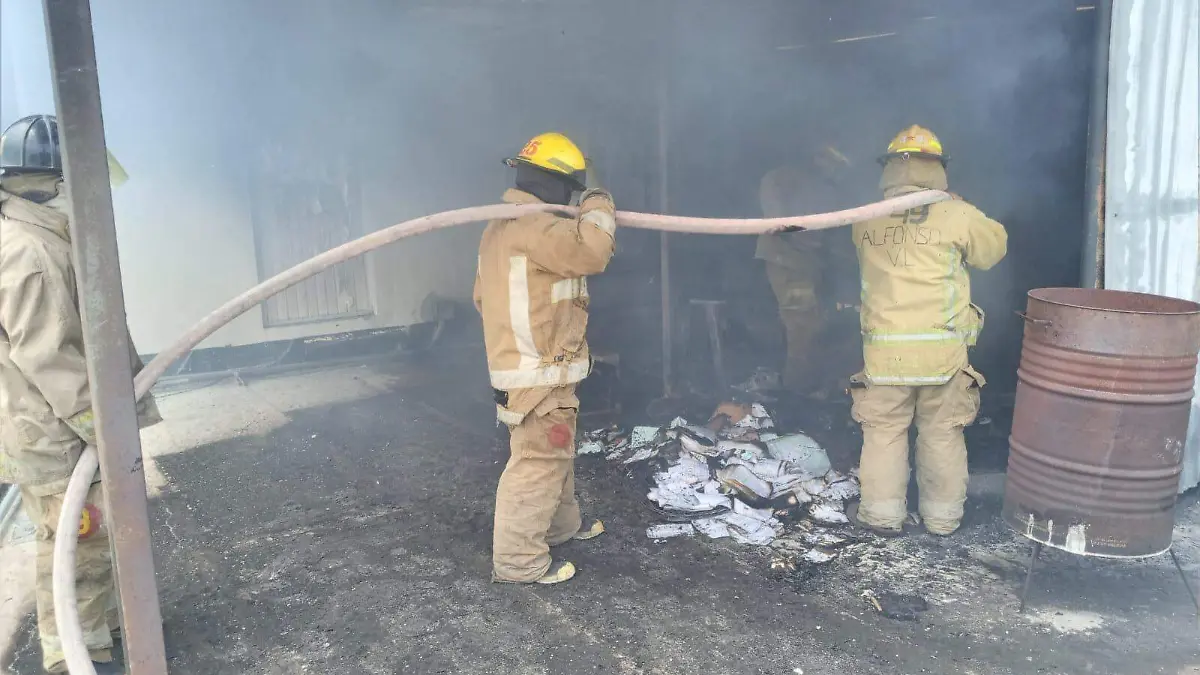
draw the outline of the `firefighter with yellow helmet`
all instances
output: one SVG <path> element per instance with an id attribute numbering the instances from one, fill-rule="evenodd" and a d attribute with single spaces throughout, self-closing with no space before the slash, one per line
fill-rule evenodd
<path id="1" fill-rule="evenodd" d="M 861 465 L 862 496 L 857 522 L 881 534 L 899 534 L 907 514 L 906 496 L 909 477 L 909 427 L 915 423 L 917 430 L 916 466 L 922 520 L 929 533 L 951 535 L 960 526 L 968 481 L 967 454 L 963 431 L 977 417 L 984 378 L 968 363 L 968 349 L 974 346 L 983 324 L 983 312 L 971 302 L 969 267 L 987 271 L 1006 255 L 1007 235 L 1003 226 L 958 198 L 853 225 L 852 232 L 860 263 L 864 371 L 853 379 L 853 418 L 863 426 L 863 445 Z M 946 157 L 940 140 L 930 130 L 914 125 L 897 135 L 880 161 L 884 166 L 880 185 L 886 199 L 921 190 L 947 190 Z"/>
<path id="2" fill-rule="evenodd" d="M 588 313 L 587 276 L 603 272 L 615 250 L 615 206 L 609 193 L 596 185 L 584 154 L 563 134 L 547 133 L 530 140 L 515 158 L 505 161 L 515 172 L 515 187 L 504 193 L 504 202 L 515 204 L 569 204 L 575 192 L 582 192 L 578 217 L 541 213 L 489 222 L 481 241 L 473 300 L 482 318 L 489 373 L 499 420 L 510 429 L 511 456 L 498 484 L 493 537 L 493 580 L 498 582 L 552 584 L 570 580 L 577 570 L 571 562 L 551 559 L 550 547 L 570 541 L 592 539 L 605 531 L 601 521 L 583 519 L 574 491 L 575 434 L 579 402 L 575 394 L 577 384 L 589 374 L 591 365 L 586 336 Z"/>

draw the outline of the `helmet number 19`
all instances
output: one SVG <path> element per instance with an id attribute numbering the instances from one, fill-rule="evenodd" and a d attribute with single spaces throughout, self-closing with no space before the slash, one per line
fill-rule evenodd
<path id="1" fill-rule="evenodd" d="M 918 225 L 924 223 L 928 220 L 930 213 L 930 208 L 927 204 L 904 212 L 903 217 L 903 223 Z"/>

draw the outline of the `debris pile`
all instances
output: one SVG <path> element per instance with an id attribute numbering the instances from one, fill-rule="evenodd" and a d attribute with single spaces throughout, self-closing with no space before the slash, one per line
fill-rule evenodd
<path id="1" fill-rule="evenodd" d="M 705 425 L 693 425 L 680 416 L 665 427 L 638 426 L 628 433 L 614 427 L 583 433 L 578 449 L 578 455 L 603 455 L 608 459 L 631 467 L 645 463 L 655 469 L 647 497 L 665 522 L 648 528 L 647 536 L 657 540 L 699 533 L 714 539 L 729 538 L 743 544 L 772 547 L 775 551 L 772 568 L 794 570 L 799 563 L 824 564 L 836 558 L 840 549 L 856 540 L 845 512 L 845 502 L 860 496 L 856 470 L 847 475 L 832 469 L 827 453 L 815 440 L 803 433 L 780 433 L 768 411 L 760 404 L 724 403 Z"/>

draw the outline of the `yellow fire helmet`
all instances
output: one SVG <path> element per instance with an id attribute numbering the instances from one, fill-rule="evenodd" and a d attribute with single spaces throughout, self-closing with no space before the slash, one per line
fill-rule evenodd
<path id="1" fill-rule="evenodd" d="M 840 182 L 852 167 L 852 161 L 833 145 L 827 145 L 817 152 L 813 159 L 814 164 L 825 179 L 832 183 Z"/>
<path id="2" fill-rule="evenodd" d="M 575 143 L 561 133 L 550 132 L 536 136 L 527 143 L 515 158 L 505 160 L 506 165 L 514 167 L 518 164 L 527 164 L 549 172 L 564 175 L 582 184 L 586 168 L 585 156 Z"/>
<path id="3" fill-rule="evenodd" d="M 885 164 L 888 160 L 898 157 L 912 156 L 938 159 L 944 166 L 949 158 L 944 152 L 942 144 L 936 135 L 928 129 L 915 124 L 900 132 L 889 144 L 886 154 L 880 157 L 880 162 Z"/>

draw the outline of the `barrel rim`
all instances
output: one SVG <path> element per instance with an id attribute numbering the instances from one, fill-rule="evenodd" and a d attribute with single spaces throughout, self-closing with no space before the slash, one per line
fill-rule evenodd
<path id="1" fill-rule="evenodd" d="M 1098 289 L 1067 287 L 1048 287 L 1033 289 L 1027 292 L 1027 298 L 1051 305 L 1097 312 L 1107 312 L 1119 314 L 1154 316 L 1189 316 L 1200 315 L 1200 304 L 1189 300 L 1160 295 L 1110 289 Z M 1046 297 L 1047 293 L 1102 295 L 1114 298 L 1123 297 L 1130 299 L 1136 298 L 1163 303 L 1166 307 L 1173 305 L 1179 309 L 1165 309 L 1161 311 L 1150 311 L 1083 304 L 1079 301 L 1072 302 L 1061 298 Z"/>

